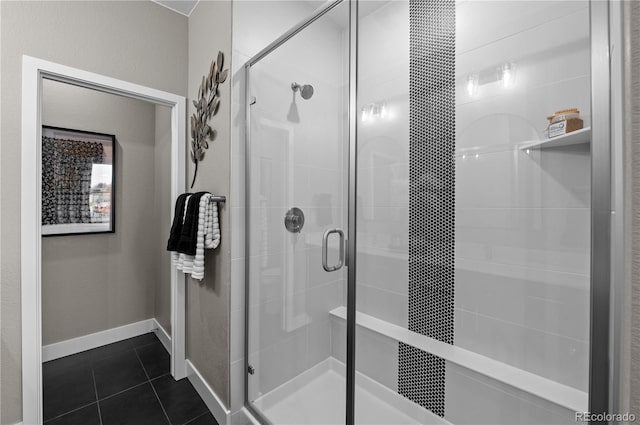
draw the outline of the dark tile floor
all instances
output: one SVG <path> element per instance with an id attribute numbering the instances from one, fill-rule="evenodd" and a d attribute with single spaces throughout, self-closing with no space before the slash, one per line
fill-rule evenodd
<path id="1" fill-rule="evenodd" d="M 45 424 L 52 425 L 218 425 L 204 403 L 188 380 L 175 381 L 170 374 L 170 357 L 154 333 L 144 335 L 52 361 L 43 364 L 43 399 Z"/>

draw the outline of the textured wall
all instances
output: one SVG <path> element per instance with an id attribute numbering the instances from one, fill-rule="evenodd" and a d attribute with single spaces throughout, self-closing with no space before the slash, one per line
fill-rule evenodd
<path id="1" fill-rule="evenodd" d="M 220 204 L 219 214 L 221 230 L 221 242 L 219 248 L 205 251 L 205 279 L 201 282 L 187 278 L 187 357 L 201 373 L 225 405 L 230 406 L 229 388 L 230 266 L 230 249 L 229 210 L 225 204 Z M 201 1 L 189 17 L 188 116 L 194 112 L 192 101 L 196 97 L 203 75 L 208 74 L 211 62 L 221 50 L 225 55 L 225 68 L 231 68 L 231 2 L 226 1 L 216 2 Z M 230 77 L 226 82 L 220 85 L 221 105 L 218 113 L 211 121 L 211 126 L 218 131 L 217 139 L 210 143 L 204 159 L 199 165 L 198 176 L 192 191 L 208 191 L 217 195 L 229 196 L 230 188 Z M 189 185 L 193 175 L 193 164 L 189 161 L 188 171 Z"/>
<path id="2" fill-rule="evenodd" d="M 21 391 L 20 282 L 20 162 L 21 61 L 23 53 L 29 55 L 167 91 L 180 95 L 186 95 L 187 69 L 187 18 L 151 2 L 39 2 L 0 2 L 1 80 L 2 91 L 1 106 L 1 172 L 0 203 L 2 245 L 0 251 L 0 275 L 2 379 L 1 386 L 2 408 L 0 420 L 1 424 L 12 424 L 21 420 Z"/>
<path id="3" fill-rule="evenodd" d="M 626 330 L 629 339 L 626 343 L 630 351 L 624 354 L 621 377 L 629 380 L 626 384 L 622 403 L 622 407 L 628 407 L 630 411 L 636 415 L 636 424 L 640 424 L 640 2 L 625 2 L 625 41 L 627 42 L 625 64 L 625 128 L 626 169 L 626 213 L 627 221 L 625 234 L 631 235 L 626 248 L 627 288 L 631 296 L 626 298 L 627 303 L 626 308 L 629 313 Z"/>
<path id="4" fill-rule="evenodd" d="M 147 189 L 154 184 L 155 106 L 150 103 L 51 81 L 45 79 L 43 86 L 42 120 L 44 125 L 114 134 L 116 138 L 115 233 L 45 237 L 42 244 L 42 316 L 44 345 L 62 341 L 153 317 L 154 309 L 155 283 L 159 272 L 156 266 L 159 260 L 155 246 L 160 223 L 155 208 L 148 208 L 154 201 L 154 192 Z"/>

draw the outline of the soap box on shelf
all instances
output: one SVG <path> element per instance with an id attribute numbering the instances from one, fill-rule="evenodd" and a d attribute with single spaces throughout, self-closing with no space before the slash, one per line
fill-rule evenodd
<path id="1" fill-rule="evenodd" d="M 549 125 L 548 132 L 548 137 L 551 138 L 567 134 L 574 131 L 579 130 L 583 128 L 583 120 L 579 118 L 571 118 L 566 120 L 560 121 Z"/>

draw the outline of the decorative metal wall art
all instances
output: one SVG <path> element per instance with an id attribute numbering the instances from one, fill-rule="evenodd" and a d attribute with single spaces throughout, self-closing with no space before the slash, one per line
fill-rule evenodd
<path id="1" fill-rule="evenodd" d="M 217 60 L 212 61 L 210 68 L 209 75 L 202 77 L 202 82 L 198 92 L 198 100 L 193 101 L 196 111 L 191 117 L 191 159 L 195 166 L 193 179 L 190 187 L 193 188 L 197 174 L 199 162 L 203 160 L 206 150 L 209 146 L 209 141 L 214 141 L 216 137 L 217 133 L 208 123 L 212 116 L 216 115 L 219 109 L 220 103 L 218 85 L 225 82 L 228 76 L 228 69 L 223 70 L 224 60 L 223 52 L 218 52 Z"/>

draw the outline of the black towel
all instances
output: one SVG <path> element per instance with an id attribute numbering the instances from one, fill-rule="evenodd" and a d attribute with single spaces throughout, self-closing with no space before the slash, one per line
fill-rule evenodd
<path id="1" fill-rule="evenodd" d="M 176 201 L 175 208 L 175 213 L 173 221 L 170 232 L 169 238 L 167 244 L 167 251 L 176 251 L 182 233 L 184 212 L 185 208 L 186 199 L 191 193 L 185 193 L 178 196 Z"/>
<path id="2" fill-rule="evenodd" d="M 198 220 L 200 200 L 202 196 L 209 192 L 199 192 L 192 195 L 189 199 L 180 238 L 177 247 L 177 252 L 189 255 L 195 255 L 196 253 L 197 235 L 198 227 Z"/>

